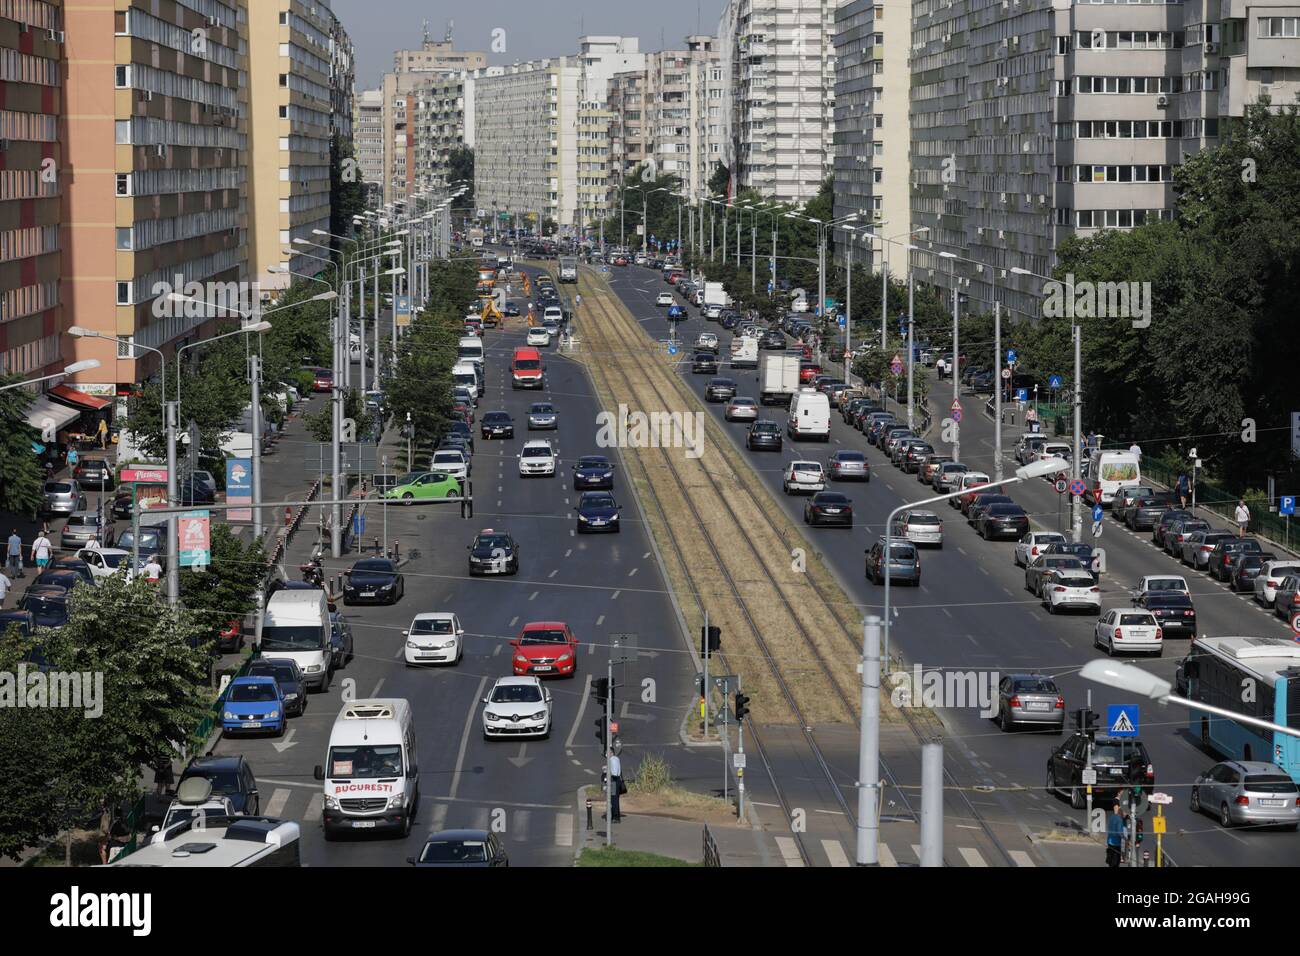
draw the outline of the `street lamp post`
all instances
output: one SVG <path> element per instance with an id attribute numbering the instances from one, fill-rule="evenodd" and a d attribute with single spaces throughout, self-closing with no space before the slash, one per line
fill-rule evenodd
<path id="1" fill-rule="evenodd" d="M 0 387 L 0 391 L 6 391 L 65 377 L 83 371 L 99 368 L 101 364 L 98 360 L 92 359 L 73 363 L 65 367 L 61 372 L 50 375 L 22 381 L 6 385 Z"/>

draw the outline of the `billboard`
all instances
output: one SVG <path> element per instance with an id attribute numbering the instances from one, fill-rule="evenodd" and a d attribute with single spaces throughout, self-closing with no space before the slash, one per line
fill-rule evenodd
<path id="1" fill-rule="evenodd" d="M 253 493 L 251 459 L 245 458 L 232 458 L 226 460 L 226 485 L 227 505 L 251 504 Z M 227 512 L 227 521 L 232 522 L 252 522 L 252 509 L 232 509 Z"/>
<path id="2" fill-rule="evenodd" d="M 182 513 L 178 518 L 179 562 L 181 567 L 200 567 L 205 568 L 211 564 L 210 513 L 206 509 Z"/>

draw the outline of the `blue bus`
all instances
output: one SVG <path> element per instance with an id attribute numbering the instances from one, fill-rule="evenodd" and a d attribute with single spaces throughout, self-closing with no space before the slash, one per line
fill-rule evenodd
<path id="1" fill-rule="evenodd" d="M 1177 673 L 1178 692 L 1192 701 L 1201 702 L 1292 728 L 1300 728 L 1300 643 L 1284 637 L 1204 637 L 1194 640 Z M 1192 709 L 1189 730 L 1202 745 L 1230 760 L 1270 761 L 1300 783 L 1300 738 Z"/>

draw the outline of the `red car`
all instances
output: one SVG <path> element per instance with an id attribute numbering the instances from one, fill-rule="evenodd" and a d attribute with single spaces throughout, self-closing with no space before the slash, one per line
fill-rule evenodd
<path id="1" fill-rule="evenodd" d="M 452 407 L 452 418 L 459 417 L 468 424 L 474 425 L 474 416 L 473 409 L 467 404 L 463 402 L 455 402 Z"/>
<path id="2" fill-rule="evenodd" d="M 620 256 L 615 259 L 613 264 L 616 266 L 620 266 L 625 267 L 629 264 L 627 258 Z"/>
<path id="3" fill-rule="evenodd" d="M 573 677 L 576 673 L 576 661 L 578 641 L 568 625 L 562 622 L 545 621 L 528 623 L 523 627 L 518 638 L 510 643 L 514 649 L 512 660 L 514 676 L 538 675 Z"/>
<path id="4" fill-rule="evenodd" d="M 333 374 L 332 370 L 323 368 L 314 368 L 309 370 L 313 373 L 313 391 L 318 393 L 331 391 L 333 387 Z"/>
<path id="5" fill-rule="evenodd" d="M 673 271 L 666 280 L 667 283 L 671 285 L 675 285 L 683 279 L 683 276 L 681 272 Z"/>
<path id="6" fill-rule="evenodd" d="M 799 377 L 801 385 L 809 385 L 818 376 L 823 374 L 820 366 L 814 363 L 806 362 L 802 362 L 800 366 Z"/>

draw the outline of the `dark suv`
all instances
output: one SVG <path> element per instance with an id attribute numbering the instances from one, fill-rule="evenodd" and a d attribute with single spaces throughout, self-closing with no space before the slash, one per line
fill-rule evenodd
<path id="1" fill-rule="evenodd" d="M 1022 507 L 1013 503 L 995 503 L 988 506 L 980 515 L 976 523 L 976 530 L 986 540 L 992 540 L 996 538 L 1011 538 L 1018 539 L 1029 532 L 1029 519 Z"/>
<path id="2" fill-rule="evenodd" d="M 1148 792 L 1155 786 L 1154 769 L 1144 744 L 1136 738 L 1097 735 L 1093 743 L 1091 764 L 1096 773 L 1096 784 L 1093 788 L 1094 806 L 1098 806 L 1098 800 L 1114 799 L 1123 790 L 1140 785 Z M 1047 765 L 1046 790 L 1066 795 L 1075 809 L 1083 809 L 1086 805 L 1086 790 L 1081 776 L 1088 763 L 1088 735 L 1076 732 L 1050 755 Z"/>
<path id="3" fill-rule="evenodd" d="M 1137 499 L 1125 510 L 1125 522 L 1132 531 L 1152 530 L 1159 517 L 1177 501 L 1172 495 L 1165 493 L 1159 493 L 1145 496 Z"/>
<path id="4" fill-rule="evenodd" d="M 1219 581 L 1229 581 L 1242 553 L 1264 553 L 1258 540 L 1253 538 L 1235 538 L 1228 540 L 1220 541 L 1209 554 L 1206 570 Z"/>

